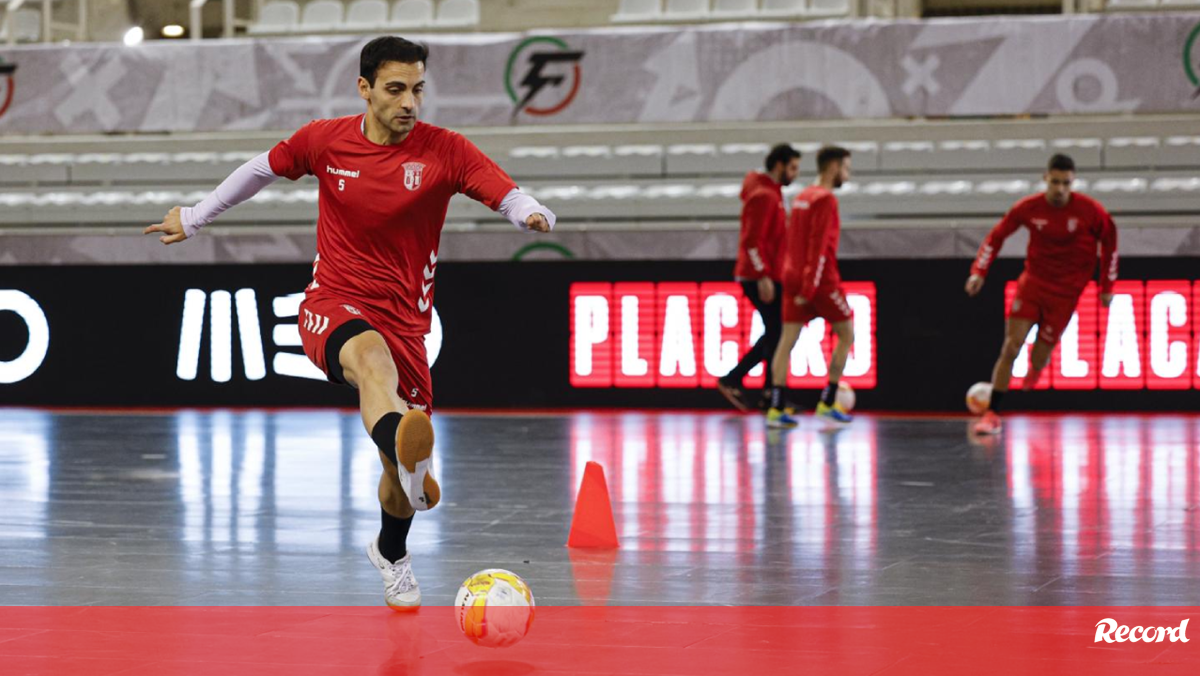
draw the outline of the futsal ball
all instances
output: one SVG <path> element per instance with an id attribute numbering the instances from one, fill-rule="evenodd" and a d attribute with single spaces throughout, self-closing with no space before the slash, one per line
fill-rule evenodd
<path id="1" fill-rule="evenodd" d="M 836 401 L 844 411 L 849 412 L 855 408 L 856 402 L 856 396 L 855 392 L 851 386 L 844 382 L 840 382 L 836 396 Z"/>
<path id="2" fill-rule="evenodd" d="M 483 647 L 508 647 L 518 642 L 528 633 L 534 617 L 535 603 L 530 587 L 516 574 L 503 569 L 487 569 L 476 573 L 464 581 L 457 594 L 455 603 L 459 628 L 469 640 Z"/>
<path id="3" fill-rule="evenodd" d="M 987 382 L 978 382 L 970 387 L 966 395 L 966 405 L 969 411 L 973 414 L 982 414 L 989 408 L 992 391 L 992 384 Z"/>

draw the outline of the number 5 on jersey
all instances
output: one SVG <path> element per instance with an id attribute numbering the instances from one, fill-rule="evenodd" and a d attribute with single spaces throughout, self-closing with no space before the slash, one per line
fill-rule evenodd
<path id="1" fill-rule="evenodd" d="M 344 178 L 340 178 L 338 182 L 338 187 L 339 191 L 344 191 L 345 187 L 345 180 Z"/>

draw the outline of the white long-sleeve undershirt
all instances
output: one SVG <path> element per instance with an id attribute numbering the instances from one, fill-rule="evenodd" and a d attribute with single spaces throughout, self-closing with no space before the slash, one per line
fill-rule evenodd
<path id="1" fill-rule="evenodd" d="M 249 199 L 281 177 L 274 173 L 269 163 L 269 153 L 265 152 L 248 161 L 232 173 L 210 194 L 194 206 L 182 208 L 180 216 L 185 235 L 190 238 L 228 209 Z M 503 199 L 497 211 L 518 228 L 528 230 L 526 222 L 531 215 L 538 213 L 544 215 L 552 230 L 556 222 L 555 214 L 519 188 L 514 188 Z"/>

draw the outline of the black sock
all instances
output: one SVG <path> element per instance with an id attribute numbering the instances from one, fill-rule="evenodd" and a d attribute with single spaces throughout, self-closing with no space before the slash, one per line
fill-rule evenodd
<path id="1" fill-rule="evenodd" d="M 828 406 L 833 406 L 836 400 L 836 396 L 838 391 L 838 382 L 831 380 L 823 390 L 821 396 L 821 403 L 822 403 Z"/>
<path id="2" fill-rule="evenodd" d="M 401 419 L 401 414 L 397 412 L 391 412 L 384 415 L 375 425 L 371 432 L 371 436 L 379 450 L 385 454 L 393 464 L 397 463 L 396 436 Z"/>
<path id="3" fill-rule="evenodd" d="M 779 386 L 773 386 L 769 389 L 770 395 L 770 407 L 776 409 L 781 409 L 782 407 L 783 394 L 784 388 Z"/>
<path id="4" fill-rule="evenodd" d="M 407 554 L 406 541 L 409 530 L 413 520 L 413 515 L 403 519 L 391 515 L 381 509 L 382 523 L 379 538 L 379 550 L 381 555 L 390 562 L 394 562 L 402 558 Z"/>
<path id="5" fill-rule="evenodd" d="M 993 390 L 991 396 L 989 409 L 995 412 L 999 412 L 1001 403 L 1006 392 L 1004 391 Z"/>

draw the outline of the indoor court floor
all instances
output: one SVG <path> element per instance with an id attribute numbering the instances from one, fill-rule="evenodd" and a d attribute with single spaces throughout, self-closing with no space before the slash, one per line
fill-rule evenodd
<path id="1" fill-rule="evenodd" d="M 511 568 L 531 584 L 540 606 L 606 603 L 616 605 L 1196 605 L 1200 599 L 1200 416 L 1010 416 L 1005 434 L 980 444 L 970 438 L 967 418 L 861 417 L 847 429 L 826 434 L 812 421 L 785 433 L 766 432 L 759 418 L 715 413 L 526 413 L 446 412 L 436 414 L 436 470 L 445 491 L 442 506 L 416 517 L 409 541 L 426 605 L 450 605 L 462 580 L 483 567 Z M 382 586 L 363 549 L 378 530 L 378 457 L 354 411 L 56 412 L 8 409 L 0 419 L 0 605 L 381 605 Z M 566 549 L 574 501 L 587 460 L 602 464 L 613 501 L 620 549 L 609 553 Z"/>
<path id="2" fill-rule="evenodd" d="M 524 676 L 547 675 L 743 676 L 747 673 L 855 676 L 1045 673 L 1192 675 L 1200 666 L 1200 655 L 1188 644 L 1092 644 L 1095 622 L 1115 611 L 1133 621 L 1175 626 L 1200 602 L 1200 416 L 1011 416 L 1003 437 L 972 442 L 966 418 L 862 416 L 846 430 L 825 434 L 810 420 L 789 433 L 766 432 L 760 419 L 719 413 L 438 413 L 434 418 L 444 503 L 416 519 L 409 541 L 425 604 L 418 613 L 394 613 L 382 605 L 382 583 L 362 551 L 378 527 L 378 457 L 353 411 L 54 412 L 7 409 L 0 416 L 0 673 L 55 676 L 380 675 Z M 503 651 L 473 646 L 458 633 L 451 605 L 466 576 L 490 566 L 514 570 L 532 586 L 538 616 L 527 639 Z M 588 461 L 602 464 L 614 504 L 619 550 L 566 549 L 574 499 Z M 1096 606 L 1174 606 L 1109 611 Z"/>

